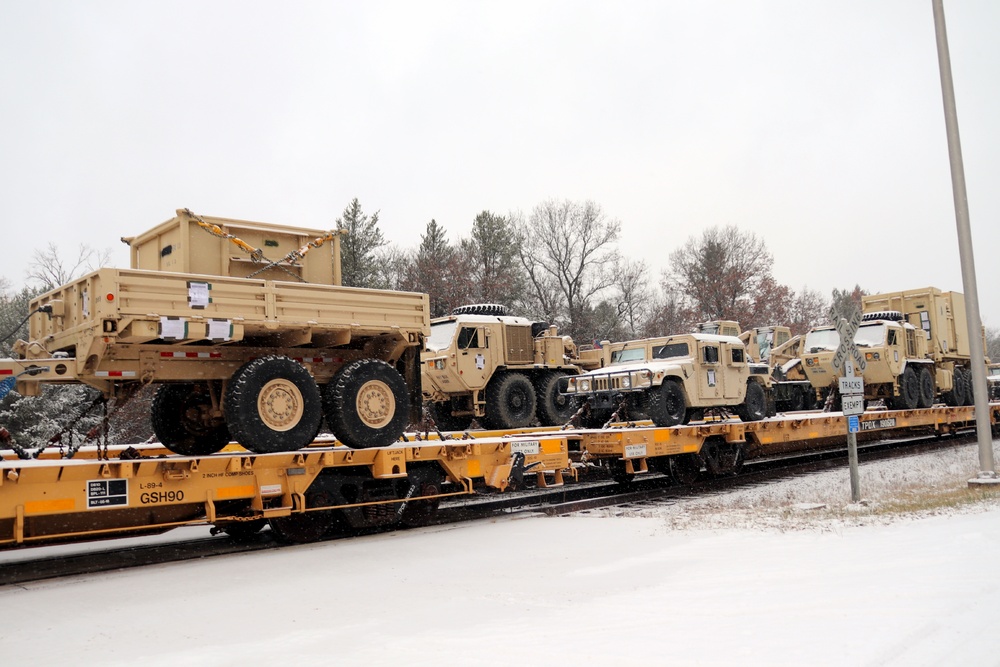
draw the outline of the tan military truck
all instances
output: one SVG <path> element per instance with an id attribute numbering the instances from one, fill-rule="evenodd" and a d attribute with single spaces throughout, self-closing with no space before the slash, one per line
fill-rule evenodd
<path id="1" fill-rule="evenodd" d="M 803 336 L 792 336 L 790 328 L 782 325 L 769 325 L 750 329 L 739 336 L 747 346 L 748 352 L 752 358 L 768 364 L 773 382 L 773 394 L 777 410 L 783 412 L 809 410 L 816 408 L 816 393 L 802 367 L 800 350 L 803 340 Z"/>
<path id="2" fill-rule="evenodd" d="M 175 217 L 144 234 L 123 240 L 131 245 L 132 269 L 104 268 L 41 295 L 32 302 L 28 341 L 19 341 L 13 346 L 18 359 L 0 360 L 0 376 L 17 377 L 16 388 L 22 395 L 37 395 L 43 383 L 84 383 L 102 391 L 105 397 L 126 400 L 140 385 L 157 384 L 150 417 L 157 437 L 170 450 L 183 455 L 207 455 L 222 449 L 232 438 L 251 451 L 262 453 L 300 449 L 314 440 L 323 419 L 340 442 L 352 447 L 383 446 L 398 439 L 409 422 L 420 419 L 419 350 L 430 331 L 428 297 L 422 294 L 340 287 L 339 233 L 201 216 L 180 209 Z"/>
<path id="3" fill-rule="evenodd" d="M 894 409 L 929 408 L 937 399 L 953 406 L 972 404 L 969 345 L 963 295 L 956 292 L 943 292 L 933 287 L 899 292 L 864 296 L 862 300 L 862 321 L 855 336 L 855 342 L 867 363 L 863 373 L 866 400 L 881 400 Z M 832 365 L 833 356 L 839 345 L 839 334 L 833 326 L 816 327 L 807 334 L 803 346 L 804 369 L 812 385 L 821 392 L 827 392 L 836 384 L 838 375 Z"/>
<path id="4" fill-rule="evenodd" d="M 586 400 L 590 408 L 586 426 L 597 427 L 606 422 L 624 401 L 632 410 L 647 415 L 658 426 L 672 426 L 690 421 L 700 413 L 712 408 L 731 408 L 745 421 L 761 420 L 767 413 L 769 378 L 766 364 L 752 363 L 742 342 L 737 337 L 700 333 L 691 333 L 629 341 L 611 353 L 609 363 L 605 367 L 563 379 L 563 392 L 571 397 Z"/>
<path id="5" fill-rule="evenodd" d="M 456 308 L 452 315 L 431 320 L 431 332 L 422 355 L 422 384 L 424 401 L 431 407 L 435 421 L 441 430 L 465 430 L 476 417 L 486 428 L 501 429 L 526 427 L 536 420 L 542 425 L 560 425 L 569 420 L 576 410 L 575 403 L 558 390 L 560 378 L 600 366 L 601 349 L 579 350 L 569 336 L 560 336 L 556 328 L 545 323 L 508 315 L 506 307 L 498 304 L 474 304 Z"/>
<path id="6" fill-rule="evenodd" d="M 792 337 L 790 327 L 775 325 L 756 327 L 741 332 L 739 324 L 735 321 L 717 320 L 698 324 L 695 331 L 738 336 L 745 346 L 750 359 L 767 365 L 771 376 L 770 393 L 776 410 L 782 412 L 808 410 L 815 407 L 815 391 L 802 370 L 798 350 L 801 337 Z"/>
<path id="7" fill-rule="evenodd" d="M 1000 401 L 1000 363 L 992 363 L 988 365 L 987 372 L 988 395 L 990 401 Z"/>

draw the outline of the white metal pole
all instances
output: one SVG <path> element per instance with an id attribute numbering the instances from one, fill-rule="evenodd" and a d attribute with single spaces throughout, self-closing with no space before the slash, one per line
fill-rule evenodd
<path id="1" fill-rule="evenodd" d="M 962 275 L 966 307 L 967 324 L 970 338 L 971 367 L 975 400 L 975 409 L 977 432 L 979 446 L 980 480 L 996 480 L 989 415 L 985 362 L 985 352 L 981 333 L 982 329 L 963 163 L 943 5 L 943 0 L 932 0 L 940 74 L 944 106 Z"/>

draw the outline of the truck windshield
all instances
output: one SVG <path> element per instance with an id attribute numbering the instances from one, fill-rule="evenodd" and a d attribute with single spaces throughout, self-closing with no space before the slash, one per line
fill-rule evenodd
<path id="1" fill-rule="evenodd" d="M 444 350 L 448 348 L 453 340 L 457 325 L 457 321 L 449 321 L 431 325 L 431 335 L 426 341 L 425 345 L 427 350 L 436 351 Z"/>
<path id="2" fill-rule="evenodd" d="M 769 359 L 773 338 L 773 331 L 764 331 L 756 333 L 757 343 L 760 350 L 760 361 L 766 361 Z"/>
<path id="3" fill-rule="evenodd" d="M 612 365 L 645 360 L 645 348 L 640 347 L 638 348 L 623 349 L 618 351 L 612 352 L 610 364 Z"/>
<path id="4" fill-rule="evenodd" d="M 835 351 L 840 345 L 839 333 L 834 329 L 823 329 L 809 332 L 806 336 L 804 346 L 805 350 L 809 353 L 815 353 L 827 350 Z"/>
<path id="5" fill-rule="evenodd" d="M 886 325 L 882 324 L 873 324 L 859 327 L 855 335 L 855 344 L 862 347 L 867 347 L 880 346 L 885 344 L 886 336 Z"/>

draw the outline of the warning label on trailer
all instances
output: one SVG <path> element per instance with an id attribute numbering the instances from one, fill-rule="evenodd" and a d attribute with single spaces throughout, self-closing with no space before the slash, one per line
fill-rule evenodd
<path id="1" fill-rule="evenodd" d="M 128 506 L 128 479 L 109 479 L 107 480 L 91 480 L 87 482 L 87 505 L 88 509 L 122 506 Z"/>
<path id="2" fill-rule="evenodd" d="M 896 418 L 884 418 L 882 419 L 868 420 L 860 422 L 860 431 L 870 431 L 875 430 L 888 429 L 896 427 Z"/>
<path id="3" fill-rule="evenodd" d="M 511 453 L 522 453 L 526 455 L 537 455 L 540 451 L 540 441 L 536 440 L 531 441 L 511 442 Z"/>

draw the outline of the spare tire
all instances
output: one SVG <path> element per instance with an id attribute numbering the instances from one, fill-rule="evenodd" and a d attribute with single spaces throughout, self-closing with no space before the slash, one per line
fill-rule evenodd
<path id="1" fill-rule="evenodd" d="M 501 304 L 470 304 L 457 307 L 452 310 L 452 315 L 467 315 L 504 316 L 508 316 L 508 310 L 506 306 Z"/>

